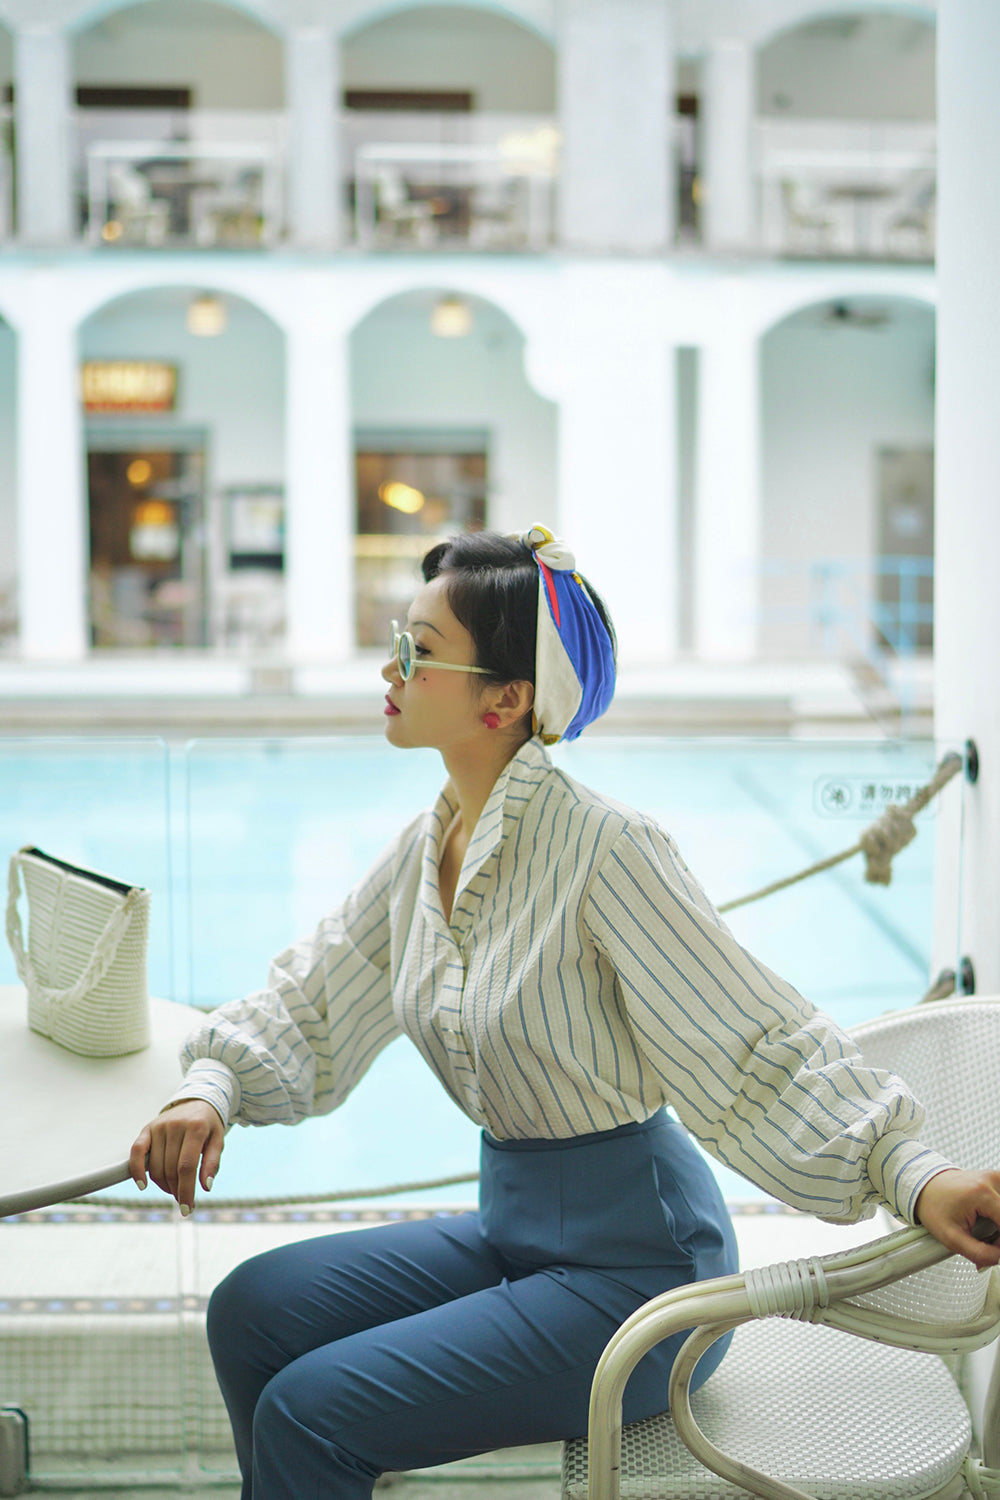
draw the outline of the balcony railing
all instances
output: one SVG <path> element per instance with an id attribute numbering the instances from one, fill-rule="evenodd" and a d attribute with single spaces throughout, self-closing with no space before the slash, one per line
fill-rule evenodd
<path id="1" fill-rule="evenodd" d="M 256 247 L 274 245 L 284 231 L 285 119 L 281 112 L 147 109 L 121 110 L 84 110 L 76 114 L 76 162 L 81 231 L 89 243 L 128 246 Z"/>
<path id="2" fill-rule="evenodd" d="M 559 136 L 553 116 L 478 113 L 388 112 L 352 111 L 343 116 L 343 141 L 355 242 L 364 248 L 430 249 L 462 248 L 488 251 L 541 250 L 552 242 L 554 231 L 554 199 L 558 170 Z"/>
<path id="3" fill-rule="evenodd" d="M 760 119 L 755 126 L 761 249 L 779 255 L 928 261 L 934 258 L 936 193 L 936 128 L 934 124 Z"/>
<path id="4" fill-rule="evenodd" d="M 827 657 L 856 656 L 880 671 L 889 657 L 906 660 L 933 647 L 933 558 L 925 556 L 886 554 L 866 560 L 853 558 L 768 559 L 761 565 L 762 583 L 761 621 L 764 627 L 806 628 L 809 650 Z"/>

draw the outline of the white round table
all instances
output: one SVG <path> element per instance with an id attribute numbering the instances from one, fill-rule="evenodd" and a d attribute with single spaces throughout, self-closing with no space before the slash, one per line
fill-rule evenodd
<path id="1" fill-rule="evenodd" d="M 80 1057 L 28 1029 L 26 992 L 19 986 L 0 986 L 0 1096 L 4 1120 L 0 1130 L 0 1217 L 53 1203 L 126 1180 L 128 1151 L 138 1130 L 160 1109 L 182 1080 L 178 1052 L 197 1017 L 190 1007 L 163 1000 L 151 1000 L 151 1045 L 126 1057 L 103 1059 Z"/>

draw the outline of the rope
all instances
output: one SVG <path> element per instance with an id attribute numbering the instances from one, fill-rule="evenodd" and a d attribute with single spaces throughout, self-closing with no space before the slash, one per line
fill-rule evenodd
<path id="1" fill-rule="evenodd" d="M 831 868 L 861 852 L 866 856 L 866 881 L 890 885 L 893 857 L 917 835 L 912 821 L 962 768 L 964 759 L 956 752 L 950 752 L 941 762 L 930 782 L 903 806 L 890 805 L 870 827 L 865 830 L 856 844 L 803 870 L 719 907 L 720 914 L 748 904 Z M 219 1208 L 248 1209 L 304 1206 L 397 1195 L 477 1182 L 479 1173 L 467 1173 L 421 1181 L 309 1194 L 219 1199 Z M 102 1207 L 134 1209 L 139 1206 L 133 1198 L 98 1198 L 87 1196 L 66 1201 Z M 942 975 L 924 999 L 936 998 L 946 977 Z M 951 974 L 951 990 L 941 989 L 941 994 L 954 992 L 954 978 Z"/>
<path id="2" fill-rule="evenodd" d="M 432 1179 L 372 1187 L 306 1194 L 263 1197 L 227 1198 L 218 1200 L 219 1209 L 249 1209 L 304 1206 L 397 1195 L 406 1192 L 415 1192 L 477 1182 L 479 1178 L 478 1171 Z M 110 1208 L 140 1208 L 145 1206 L 133 1198 L 115 1197 L 114 1198 L 87 1196 L 65 1200 L 71 1203 Z"/>
<path id="3" fill-rule="evenodd" d="M 831 868 L 862 852 L 866 858 L 865 881 L 888 886 L 891 882 L 893 857 L 917 835 L 913 819 L 963 767 L 963 758 L 956 752 L 949 752 L 941 762 L 930 782 L 922 788 L 904 806 L 890 805 L 850 848 L 816 863 L 795 874 L 776 881 L 747 895 L 719 906 L 719 912 L 724 913 L 758 900 Z"/>

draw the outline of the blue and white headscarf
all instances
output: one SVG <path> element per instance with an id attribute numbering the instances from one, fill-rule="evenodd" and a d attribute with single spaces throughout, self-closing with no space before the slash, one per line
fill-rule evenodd
<path id="1" fill-rule="evenodd" d="M 615 689 L 615 664 L 612 643 L 594 603 L 577 572 L 574 554 L 545 527 L 537 524 L 519 537 L 533 552 L 539 571 L 539 587 L 534 706 L 535 729 L 546 744 L 575 739 L 582 730 L 606 711 Z"/>

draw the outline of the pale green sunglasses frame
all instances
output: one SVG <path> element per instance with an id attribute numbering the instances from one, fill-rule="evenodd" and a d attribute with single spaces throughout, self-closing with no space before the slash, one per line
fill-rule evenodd
<path id="1" fill-rule="evenodd" d="M 399 632 L 397 620 L 391 620 L 390 625 L 388 647 L 389 657 L 395 659 L 399 674 L 403 681 L 410 681 L 417 669 L 416 648 L 414 638 L 411 632 L 407 630 Z M 489 675 L 487 669 L 474 666 L 455 664 L 434 660 L 420 660 L 419 665 L 421 670 L 428 668 Z"/>

